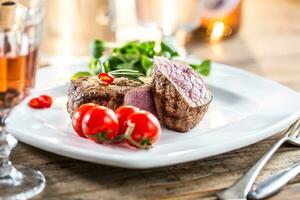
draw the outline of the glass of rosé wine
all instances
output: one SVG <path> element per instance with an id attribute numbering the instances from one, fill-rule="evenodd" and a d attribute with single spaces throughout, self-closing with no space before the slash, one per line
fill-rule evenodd
<path id="1" fill-rule="evenodd" d="M 42 191 L 45 186 L 45 178 L 41 172 L 24 167 L 14 167 L 9 159 L 11 150 L 17 145 L 17 140 L 6 131 L 5 127 L 9 114 L 13 107 L 17 105 L 29 92 L 34 85 L 34 80 L 37 64 L 36 59 L 41 36 L 43 12 L 43 0 L 0 0 L 0 192 L 0 199 L 27 199 L 36 195 Z"/>

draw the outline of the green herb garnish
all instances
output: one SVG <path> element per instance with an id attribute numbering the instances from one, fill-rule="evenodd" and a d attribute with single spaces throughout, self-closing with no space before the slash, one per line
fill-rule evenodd
<path id="1" fill-rule="evenodd" d="M 205 76 L 208 76 L 210 74 L 211 66 L 211 61 L 209 60 L 203 60 L 202 63 L 196 64 L 189 64 L 194 70 L 201 74 Z"/>
<path id="2" fill-rule="evenodd" d="M 76 73 L 72 76 L 71 80 L 75 80 L 81 77 L 91 76 L 92 74 L 89 72 L 83 71 L 81 71 Z"/>
<path id="3" fill-rule="evenodd" d="M 102 56 L 105 49 L 104 44 L 102 41 L 98 40 L 94 40 L 91 45 L 91 50 L 93 57 L 98 59 Z"/>
<path id="4" fill-rule="evenodd" d="M 136 70 L 120 69 L 122 70 L 116 70 L 108 72 L 110 74 L 115 77 L 125 77 L 132 80 L 139 82 L 142 84 L 144 83 L 143 81 L 138 78 L 144 75 L 143 74 Z"/>
<path id="5" fill-rule="evenodd" d="M 102 56 L 104 51 L 109 48 L 105 46 L 105 43 L 99 40 L 95 40 L 91 45 L 91 50 L 92 58 L 88 66 L 89 71 L 76 73 L 72 78 L 78 78 L 81 76 L 96 75 L 102 72 L 112 72 L 112 75 L 117 74 L 122 72 L 125 77 L 133 79 L 137 78 L 143 75 L 148 77 L 151 76 L 154 56 L 163 56 L 173 60 L 180 55 L 174 47 L 171 40 L 166 39 L 161 42 L 159 51 L 155 51 L 155 47 L 156 45 L 155 41 L 148 41 L 144 42 L 140 41 L 132 41 L 127 43 L 122 46 L 110 49 L 111 53 L 106 57 Z M 211 66 L 210 60 L 205 60 L 201 63 L 197 64 L 190 64 L 197 72 L 205 76 L 209 75 Z M 120 75 L 115 75 L 113 76 L 117 77 Z M 118 71 L 120 70 L 126 70 L 124 71 Z"/>

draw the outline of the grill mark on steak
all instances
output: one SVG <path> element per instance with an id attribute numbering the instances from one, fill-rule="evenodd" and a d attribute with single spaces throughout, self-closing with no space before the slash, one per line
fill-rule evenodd
<path id="1" fill-rule="evenodd" d="M 208 106 L 211 101 L 212 97 L 210 92 L 199 75 L 188 65 L 182 62 L 173 62 L 165 58 L 155 57 L 151 85 L 152 95 L 146 83 L 142 87 L 140 83 L 126 78 L 116 78 L 113 83 L 106 85 L 102 84 L 97 77 L 83 77 L 71 82 L 68 95 L 67 109 L 71 117 L 79 106 L 85 103 L 94 103 L 106 106 L 114 110 L 125 103 L 126 105 L 126 93 L 129 104 L 137 106 L 154 113 L 156 107 L 156 112 L 159 119 L 167 128 L 181 132 L 185 132 L 191 129 L 201 121 L 208 109 Z M 155 108 L 151 108 L 152 102 L 152 96 L 153 94 Z M 138 101 L 134 101 L 134 98 L 142 98 Z M 147 83 L 150 80 L 142 80 Z M 145 103 L 145 106 L 140 102 Z"/>
<path id="2" fill-rule="evenodd" d="M 153 76 L 152 87 L 157 114 L 162 123 L 168 128 L 180 132 L 186 132 L 192 128 L 201 121 L 207 110 L 212 97 L 210 92 L 199 75 L 191 69 L 189 65 L 181 62 L 174 62 L 161 57 L 155 57 L 154 60 Z"/>
<path id="3" fill-rule="evenodd" d="M 211 95 L 200 75 L 193 70 L 190 66 L 183 62 L 178 61 L 174 62 L 167 61 L 168 59 L 161 57 L 157 57 L 154 60 L 154 64 L 157 70 L 164 74 L 168 80 L 172 83 L 177 90 L 182 96 L 187 101 L 191 104 L 189 105 L 195 107 L 207 103 L 207 99 L 209 99 Z"/>

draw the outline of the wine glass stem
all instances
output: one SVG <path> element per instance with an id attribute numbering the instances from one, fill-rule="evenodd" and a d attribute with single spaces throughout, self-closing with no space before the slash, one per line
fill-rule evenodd
<path id="1" fill-rule="evenodd" d="M 0 110 L 0 199 L 16 199 L 21 200 L 30 198 L 38 194 L 44 189 L 45 185 L 45 178 L 41 172 L 30 169 L 22 166 L 17 169 L 14 167 L 9 159 L 11 151 L 17 144 L 17 139 L 12 136 L 5 128 L 5 120 L 8 115 L 10 110 L 6 110 L 6 113 L 4 110 Z"/>
<path id="2" fill-rule="evenodd" d="M 0 183 L 4 183 L 3 182 L 8 184 L 12 183 L 16 184 L 17 183 L 22 179 L 21 175 L 13 166 L 10 160 L 9 159 L 11 151 L 16 145 L 17 141 L 13 136 L 9 135 L 5 129 L 5 122 L 4 117 L 1 118 L 0 127 L 0 177 Z"/>
<path id="3" fill-rule="evenodd" d="M 3 123 L 0 127 L 0 145 L 1 143 L 0 150 L 0 159 L 1 157 L 0 166 L 0 177 L 3 177 L 8 175 L 10 171 L 11 166 L 11 162 L 9 160 L 10 153 L 11 149 L 8 146 L 7 138 L 7 133 L 5 130 L 4 124 Z"/>
<path id="4" fill-rule="evenodd" d="M 0 164 L 0 179 L 6 177 L 10 175 L 12 170 L 12 165 L 10 161 L 8 160 L 10 159 L 5 158 L 4 160 L 3 158 Z"/>

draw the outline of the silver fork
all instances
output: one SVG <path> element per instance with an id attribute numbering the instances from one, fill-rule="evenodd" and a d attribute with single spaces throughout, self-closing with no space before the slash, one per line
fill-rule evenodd
<path id="1" fill-rule="evenodd" d="M 254 183 L 251 190 L 248 194 L 247 197 L 251 199 L 263 199 L 273 195 L 280 191 L 286 184 L 294 178 L 300 173 L 300 162 L 298 162 L 285 169 L 279 171 L 271 175 L 268 178 L 257 184 Z"/>
<path id="2" fill-rule="evenodd" d="M 253 184 L 251 191 L 248 193 L 247 197 L 251 199 L 263 199 L 268 197 L 274 194 L 284 187 L 285 185 L 299 174 L 300 174 L 300 163 L 299 161 L 284 169 L 280 170 L 273 174 L 268 177 L 268 178 L 257 184 Z M 300 134 L 300 127 L 294 131 Z M 294 139 L 299 143 L 300 143 L 300 139 Z"/>
<path id="3" fill-rule="evenodd" d="M 286 142 L 298 146 L 300 146 L 300 139 L 298 139 L 298 131 L 294 131 L 300 128 L 300 119 L 299 119 L 291 125 L 286 132 L 286 134 L 273 145 L 256 164 L 250 168 L 250 170 L 230 187 L 225 190 L 221 192 L 217 193 L 218 198 L 221 199 L 225 200 L 230 199 L 235 199 L 246 200 L 248 192 L 249 192 L 256 178 L 261 170 L 271 157 L 282 144 Z"/>

